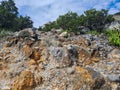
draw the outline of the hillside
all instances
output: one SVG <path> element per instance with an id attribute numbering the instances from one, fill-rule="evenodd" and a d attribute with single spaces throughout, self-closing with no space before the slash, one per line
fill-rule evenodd
<path id="1" fill-rule="evenodd" d="M 119 48 L 109 44 L 109 43 L 104 34 L 94 35 L 89 34 L 79 35 L 75 35 L 71 33 L 68 37 L 66 37 L 66 33 L 63 32 L 63 33 L 58 30 L 48 31 L 50 32 L 36 31 L 34 33 L 32 29 L 27 29 L 19 32 L 15 32 L 13 36 L 8 36 L 2 39 L 1 38 L 0 49 L 0 90 L 120 90 L 120 50 Z"/>

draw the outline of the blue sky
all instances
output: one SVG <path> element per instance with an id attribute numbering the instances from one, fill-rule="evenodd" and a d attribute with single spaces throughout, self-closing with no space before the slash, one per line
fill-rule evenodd
<path id="1" fill-rule="evenodd" d="M 86 10 L 90 9 L 95 8 L 99 10 L 103 8 L 106 9 L 108 9 L 110 14 L 113 14 L 120 11 L 120 0 L 15 0 L 15 2 L 19 10 L 19 12 L 20 14 L 25 16 L 26 15 L 30 16 L 33 21 L 34 21 L 34 26 L 37 27 L 38 27 L 50 21 L 51 21 L 55 20 L 58 16 L 66 13 L 69 11 L 78 12 L 76 13 L 81 14 Z"/>

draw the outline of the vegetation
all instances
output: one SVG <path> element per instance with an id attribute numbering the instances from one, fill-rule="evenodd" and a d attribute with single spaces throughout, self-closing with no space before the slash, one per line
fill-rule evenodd
<path id="1" fill-rule="evenodd" d="M 29 27 L 32 27 L 33 22 L 29 19 L 31 18 L 27 16 L 26 17 L 20 16 L 19 18 L 18 13 L 19 15 L 18 10 L 18 9 L 15 5 L 14 1 L 12 0 L 9 0 L 5 1 L 1 1 L 0 6 L 0 28 L 14 31 L 22 29 Z"/>
<path id="2" fill-rule="evenodd" d="M 97 30 L 98 32 L 102 32 L 102 31 L 104 28 L 106 24 L 110 24 L 114 19 L 113 20 L 112 15 L 108 15 L 108 11 L 104 9 L 100 10 L 102 11 L 98 11 L 95 9 L 90 9 L 92 10 L 88 10 L 84 12 L 84 17 L 82 18 L 86 19 L 84 21 L 84 26 L 89 28 L 91 30 Z"/>
<path id="3" fill-rule="evenodd" d="M 38 30 L 40 30 L 41 32 L 41 30 L 45 31 L 49 31 L 54 28 L 54 29 L 58 29 L 59 28 L 58 24 L 54 21 L 55 22 L 50 22 L 46 24 L 45 24 L 43 28 L 41 27 L 40 26 Z"/>
<path id="4" fill-rule="evenodd" d="M 91 30 L 95 30 L 99 32 L 102 32 L 103 28 L 104 30 L 105 25 L 111 23 L 113 20 L 114 22 L 113 16 L 108 14 L 108 11 L 104 9 L 103 9 L 99 11 L 95 9 L 90 9 L 92 10 L 88 10 L 83 13 L 85 14 L 80 15 L 80 16 L 76 14 L 78 13 L 69 12 L 64 15 L 59 16 L 56 21 L 46 24 L 45 25 L 42 29 L 40 26 L 39 30 L 48 31 L 49 31 L 53 28 L 62 28 L 64 30 L 68 30 L 68 32 L 73 32 L 77 33 L 75 32 L 80 32 L 80 27 L 83 26 L 89 28 Z"/>
<path id="5" fill-rule="evenodd" d="M 108 37 L 108 39 L 111 45 L 112 44 L 116 46 L 120 46 L 120 30 L 109 30 L 105 32 Z"/>
<path id="6" fill-rule="evenodd" d="M 76 32 L 80 29 L 78 29 L 79 25 L 79 19 L 78 21 L 79 15 L 78 17 L 77 13 L 69 12 L 67 14 L 60 16 L 59 17 L 57 20 L 57 22 L 58 26 L 65 30 L 68 30 L 70 32 Z"/>

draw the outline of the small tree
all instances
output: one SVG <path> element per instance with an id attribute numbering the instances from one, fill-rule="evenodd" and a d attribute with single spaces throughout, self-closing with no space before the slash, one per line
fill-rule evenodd
<path id="1" fill-rule="evenodd" d="M 71 32 L 71 31 L 76 32 L 78 29 L 79 24 L 78 17 L 77 13 L 69 12 L 67 14 L 60 16 L 59 17 L 57 20 L 57 22 L 59 26 L 60 27 L 64 29 L 65 30 L 67 30 Z"/>
<path id="2" fill-rule="evenodd" d="M 46 31 L 49 31 L 54 28 L 54 29 L 58 29 L 59 27 L 57 23 L 55 22 L 57 21 L 52 21 L 54 22 L 50 22 L 46 24 L 45 24 L 43 28 L 39 27 L 38 31 L 39 30 Z"/>
<path id="3" fill-rule="evenodd" d="M 108 15 L 108 11 L 104 9 L 100 10 L 102 11 L 98 11 L 95 9 L 90 9 L 92 10 L 88 10 L 84 12 L 84 26 L 85 26 L 92 30 L 96 30 L 100 32 L 101 32 L 102 29 L 103 31 L 104 26 L 109 23 L 110 23 L 114 20 L 112 16 L 113 15 Z"/>
<path id="4" fill-rule="evenodd" d="M 9 29 L 13 27 L 14 25 L 15 19 L 17 18 L 18 10 L 16 6 L 15 5 L 14 1 L 13 0 L 10 0 L 6 1 L 1 1 L 0 8 L 0 26 L 1 28 L 5 28 Z"/>
<path id="5" fill-rule="evenodd" d="M 24 29 L 25 28 L 32 28 L 33 26 L 33 22 L 30 18 L 29 16 L 24 16 L 26 17 L 21 16 L 17 18 L 17 22 L 18 24 L 17 28 L 20 30 Z"/>

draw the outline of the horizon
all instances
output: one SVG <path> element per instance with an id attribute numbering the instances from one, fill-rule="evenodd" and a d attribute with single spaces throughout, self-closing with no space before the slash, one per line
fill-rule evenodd
<path id="1" fill-rule="evenodd" d="M 21 15 L 26 16 L 26 15 L 31 17 L 31 19 L 34 23 L 34 27 L 35 27 L 39 28 L 37 27 L 44 25 L 44 24 L 49 22 L 52 21 L 56 20 L 59 16 L 60 15 L 62 15 L 68 12 L 69 11 L 75 12 L 79 14 L 78 15 L 82 14 L 84 11 L 95 8 L 95 9 L 99 10 L 104 9 L 109 10 L 108 14 L 113 14 L 119 12 L 120 12 L 120 0 L 105 0 L 107 1 L 103 0 L 75 0 L 77 1 L 71 0 L 66 0 L 68 1 L 63 0 L 57 1 L 59 0 L 43 0 L 45 1 L 39 0 L 28 0 L 30 1 L 24 0 L 14 0 L 18 9 L 18 10 L 20 14 Z M 4 1 L 2 0 L 0 0 L 0 1 Z"/>

